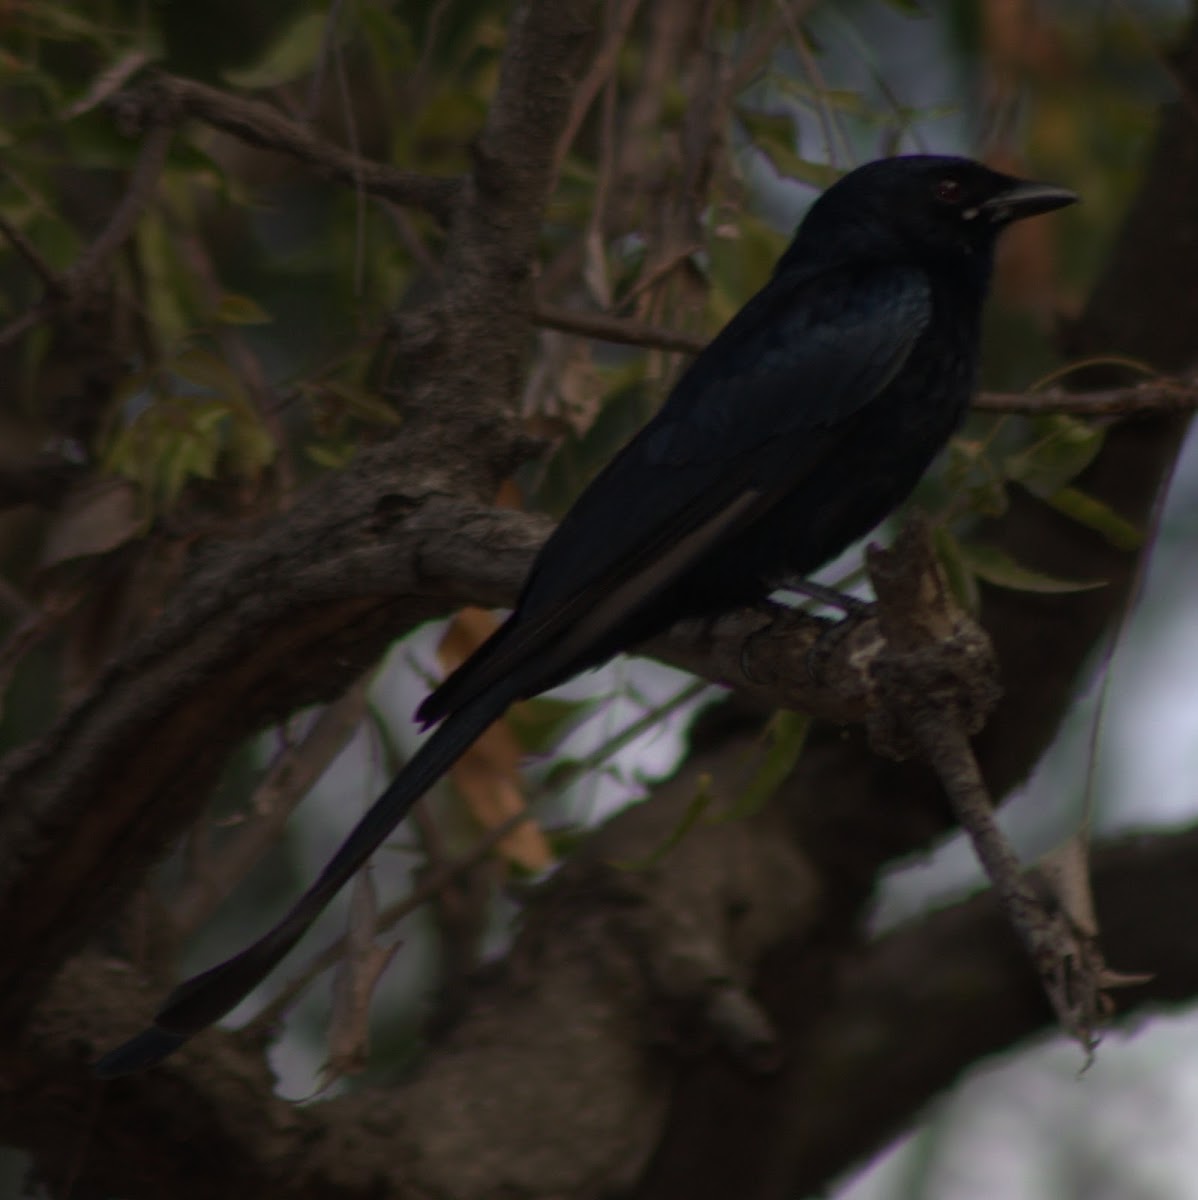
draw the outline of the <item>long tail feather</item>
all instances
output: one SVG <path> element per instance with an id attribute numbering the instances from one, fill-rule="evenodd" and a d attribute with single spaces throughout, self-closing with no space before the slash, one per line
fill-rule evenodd
<path id="1" fill-rule="evenodd" d="M 346 884 L 407 814 L 413 805 L 454 763 L 515 698 L 515 687 L 494 688 L 444 720 L 357 824 L 319 876 L 285 916 L 261 938 L 235 956 L 179 985 L 156 1015 L 153 1026 L 104 1056 L 94 1067 L 100 1077 L 118 1076 L 156 1064 L 194 1035 L 226 1014 L 260 983 L 291 950 L 342 887 Z"/>

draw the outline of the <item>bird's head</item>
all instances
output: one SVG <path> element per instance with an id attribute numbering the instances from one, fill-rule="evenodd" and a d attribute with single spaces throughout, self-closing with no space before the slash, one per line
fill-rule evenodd
<path id="1" fill-rule="evenodd" d="M 820 196 L 804 219 L 796 240 L 826 256 L 834 246 L 854 257 L 874 252 L 929 259 L 989 257 L 999 232 L 1012 222 L 1072 204 L 1079 197 L 1060 187 L 1011 177 L 966 158 L 928 155 L 913 155 L 873 161 L 845 175 Z"/>

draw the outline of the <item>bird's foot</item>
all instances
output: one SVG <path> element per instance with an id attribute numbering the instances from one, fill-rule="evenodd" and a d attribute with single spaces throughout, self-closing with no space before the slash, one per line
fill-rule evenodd
<path id="1" fill-rule="evenodd" d="M 827 625 L 806 654 L 806 666 L 811 679 L 817 683 L 823 678 L 826 666 L 848 636 L 853 633 L 864 621 L 874 618 L 877 604 L 860 600 L 854 597 L 844 595 L 843 599 L 852 601 L 852 606 L 845 608 L 846 615 L 840 620 Z"/>
<path id="2" fill-rule="evenodd" d="M 826 605 L 843 611 L 847 616 L 860 618 L 873 612 L 874 605 L 872 601 L 867 601 L 827 585 L 803 578 L 798 577 L 787 579 L 778 590 L 802 595 Z"/>

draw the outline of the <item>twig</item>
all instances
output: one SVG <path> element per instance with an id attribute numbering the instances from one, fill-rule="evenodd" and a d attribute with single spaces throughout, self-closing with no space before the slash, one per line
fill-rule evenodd
<path id="1" fill-rule="evenodd" d="M 1096 417 L 1125 416 L 1189 411 L 1198 406 L 1198 386 L 1191 382 L 1173 381 L 1154 381 L 1127 387 L 1088 392 L 1071 392 L 1057 388 L 1037 393 L 982 393 L 975 397 L 973 406 L 976 411 L 1030 415 L 1057 414 Z"/>
<path id="2" fill-rule="evenodd" d="M 354 279 L 354 295 L 360 302 L 364 289 L 364 280 L 366 245 L 366 192 L 360 170 L 362 159 L 353 99 L 346 72 L 344 57 L 341 47 L 334 42 L 331 50 L 346 133 L 352 155 L 357 165 L 353 183 L 355 202 Z M 339 0 L 330 15 L 329 31 L 334 28 L 333 23 L 339 4 Z"/>
<path id="3" fill-rule="evenodd" d="M 409 97 L 414 98 L 420 95 L 426 88 L 431 74 L 434 55 L 444 16 L 450 5 L 450 0 L 435 0 L 427 14 L 423 43 L 406 92 Z"/>
<path id="4" fill-rule="evenodd" d="M 754 82 L 757 75 L 769 61 L 787 31 L 787 21 L 780 15 L 767 25 L 763 25 L 736 62 L 730 81 L 729 91 L 730 95 L 736 95 Z"/>
<path id="5" fill-rule="evenodd" d="M 616 80 L 608 76 L 602 88 L 602 97 L 596 183 L 587 226 L 583 233 L 584 267 L 583 277 L 594 299 L 603 307 L 610 307 L 611 290 L 604 238 L 608 206 L 617 167 L 615 125 L 617 90 Z M 608 0 L 607 8 L 610 15 L 616 0 Z"/>
<path id="6" fill-rule="evenodd" d="M 354 733 L 366 710 L 366 692 L 373 670 L 356 681 L 342 696 L 324 709 L 301 741 L 281 755 L 254 793 L 249 804 L 254 814 L 221 849 L 218 858 L 205 861 L 201 870 L 189 880 L 172 907 L 173 932 L 180 940 L 199 927 L 278 839 L 292 812 Z"/>
<path id="7" fill-rule="evenodd" d="M 459 178 L 430 175 L 399 169 L 359 157 L 311 133 L 266 104 L 238 97 L 194 81 L 163 74 L 141 92 L 126 95 L 126 100 L 151 113 L 164 107 L 221 129 L 250 144 L 287 154 L 311 167 L 319 177 L 355 186 L 402 204 L 421 208 L 445 224 L 462 186 Z"/>
<path id="8" fill-rule="evenodd" d="M 310 84 L 305 110 L 306 119 L 312 121 L 317 114 L 323 93 L 324 81 L 330 55 L 337 52 L 336 41 L 337 29 L 341 16 L 342 0 L 332 0 L 325 18 L 320 50 Z M 355 153 L 358 148 L 353 145 Z"/>
<path id="9" fill-rule="evenodd" d="M 642 0 L 624 0 L 613 18 L 605 40 L 597 52 L 586 75 L 576 89 L 574 100 L 564 128 L 557 143 L 553 170 L 556 175 L 597 95 L 612 75 Z"/>
<path id="10" fill-rule="evenodd" d="M 698 336 L 646 324 L 635 320 L 598 313 L 585 313 L 552 304 L 539 303 L 533 309 L 532 318 L 535 324 L 549 328 L 579 334 L 614 343 L 695 354 L 703 348 L 707 340 Z"/>
<path id="11" fill-rule="evenodd" d="M 867 722 L 873 746 L 892 757 L 905 757 L 914 750 L 926 760 L 939 778 L 959 823 L 965 830 L 1011 924 L 1030 954 L 1062 1028 L 1091 1056 L 1099 1026 L 1111 1009 L 1103 988 L 1110 982 L 1095 935 L 1082 927 L 1063 904 L 1051 912 L 1027 880 L 1018 859 L 995 820 L 994 807 L 969 742 L 999 698 L 993 655 L 987 636 L 957 608 L 936 561 L 926 520 L 916 518 L 909 522 L 890 551 L 871 544 L 866 556 L 878 603 L 878 622 L 887 646 L 872 667 L 878 706 Z"/>
<path id="12" fill-rule="evenodd" d="M 1198 406 L 1198 383 L 1185 380 L 1156 380 L 1127 387 L 1084 392 L 1072 392 L 1058 388 L 1038 392 L 1016 393 L 981 392 L 975 396 L 972 405 L 975 411 L 998 414 L 1039 415 L 1073 415 L 1081 417 L 1115 417 L 1191 411 Z M 697 355 L 708 343 L 709 338 L 608 314 L 584 312 L 540 301 L 533 309 L 532 320 L 538 325 L 614 343 Z"/>
<path id="13" fill-rule="evenodd" d="M 652 289 L 694 254 L 703 248 L 700 243 L 694 242 L 680 248 L 647 269 L 637 283 L 622 297 L 619 307 L 627 308 L 644 293 Z"/>
<path id="14" fill-rule="evenodd" d="M 825 156 L 832 167 L 844 166 L 853 163 L 848 141 L 827 100 L 828 86 L 814 54 L 809 47 L 798 19 L 791 13 L 786 0 L 777 0 L 782 20 L 786 27 L 796 54 L 816 93 L 818 117 L 823 135 Z"/>
<path id="15" fill-rule="evenodd" d="M 269 381 L 258 356 L 237 327 L 217 322 L 213 334 L 228 362 L 243 382 L 247 393 L 273 438 L 277 451 L 272 470 L 277 492 L 286 502 L 296 491 L 296 472 L 286 427 L 280 415 L 283 407 Z M 164 205 L 165 214 L 177 246 L 202 287 L 212 309 L 216 310 L 225 292 L 216 268 L 202 240 L 176 218 L 176 214 L 168 200 Z"/>
<path id="16" fill-rule="evenodd" d="M 173 126 L 156 119 L 147 132 L 127 188 L 106 226 L 69 269 L 56 278 L 32 248 L 24 255 L 28 261 L 41 263 L 38 272 L 46 281 L 46 295 L 27 312 L 0 331 L 0 348 L 15 342 L 29 330 L 75 299 L 87 286 L 104 262 L 125 243 L 153 195 L 162 172 L 173 134 Z M 23 247 L 14 237 L 19 231 L 4 229 L 19 251 Z"/>
<path id="17" fill-rule="evenodd" d="M 381 910 L 376 921 L 375 934 L 384 932 L 439 893 L 444 888 L 483 862 L 499 842 L 523 822 L 533 818 L 528 810 L 515 814 L 489 831 L 470 852 L 437 868 L 401 900 Z M 245 1028 L 251 1035 L 263 1033 L 280 1020 L 290 1006 L 318 975 L 335 964 L 346 951 L 348 937 L 342 936 L 333 941 L 307 963 L 260 1012 Z"/>
<path id="18" fill-rule="evenodd" d="M 6 218 L 0 215 L 0 233 L 4 236 L 40 279 L 48 292 L 55 292 L 61 289 L 61 281 L 21 230 L 12 225 Z"/>
<path id="19" fill-rule="evenodd" d="M 16 342 L 27 332 L 35 327 L 55 310 L 57 305 L 47 299 L 43 299 L 8 325 L 0 329 L 0 350 Z"/>
<path id="20" fill-rule="evenodd" d="M 148 128 L 126 190 L 104 229 L 65 273 L 62 282 L 69 293 L 86 284 L 112 254 L 120 248 L 131 234 L 157 188 L 174 134 L 174 126 L 156 120 Z"/>
<path id="21" fill-rule="evenodd" d="M 403 246 L 422 272 L 435 282 L 441 278 L 442 264 L 433 254 L 417 229 L 412 217 L 404 207 L 388 201 L 383 201 L 383 208 L 392 221 L 395 231 Z"/>
<path id="22" fill-rule="evenodd" d="M 1098 1029 L 1111 1009 L 1102 989 L 1105 968 L 1096 939 L 1082 932 L 1064 911 L 1050 912 L 1031 886 L 1016 855 L 995 820 L 993 803 L 980 773 L 973 751 L 960 726 L 925 711 L 910 723 L 911 732 L 922 748 L 923 755 L 940 779 L 957 818 L 965 830 L 1006 915 L 1033 960 L 1062 1029 L 1080 1043 L 1088 1056 L 1094 1052 Z"/>

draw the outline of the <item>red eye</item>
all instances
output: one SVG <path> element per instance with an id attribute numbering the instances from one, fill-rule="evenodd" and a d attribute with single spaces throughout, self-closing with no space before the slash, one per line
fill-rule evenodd
<path id="1" fill-rule="evenodd" d="M 955 204 L 961 201 L 963 193 L 962 185 L 958 179 L 951 177 L 946 177 L 938 182 L 935 187 L 935 195 L 939 201 L 950 204 Z"/>

